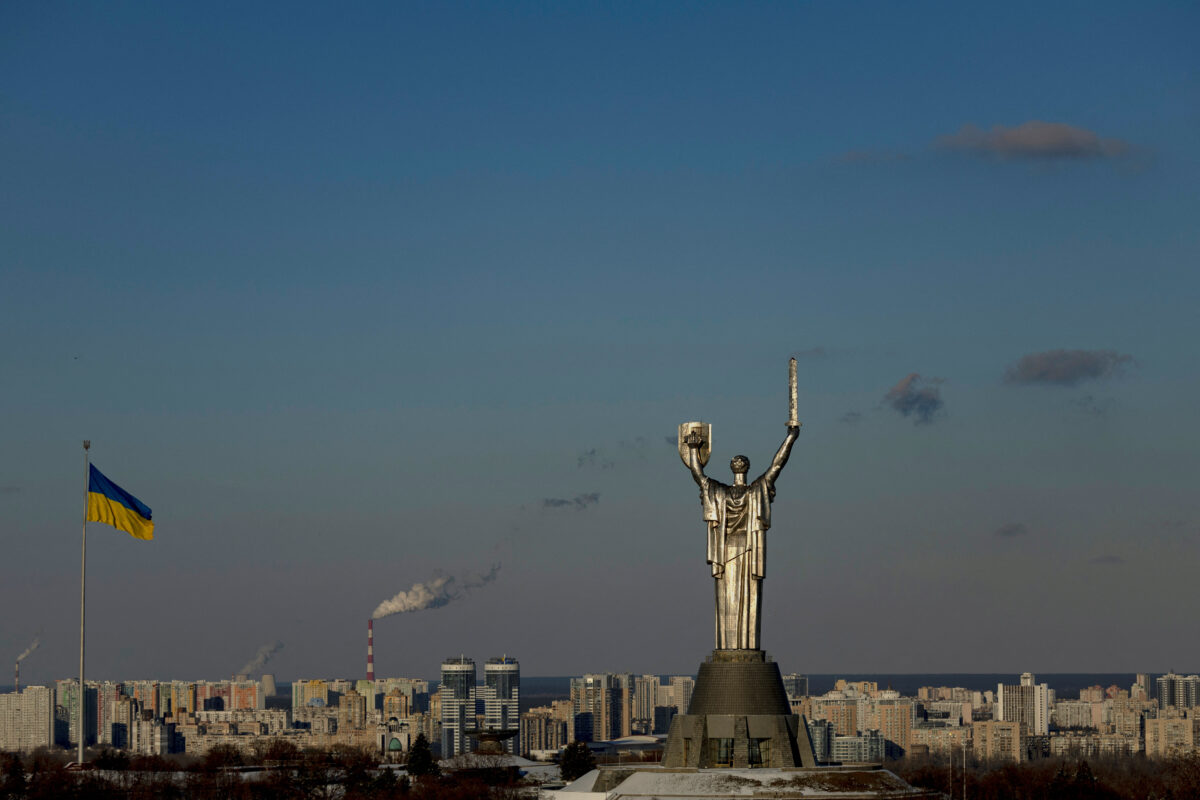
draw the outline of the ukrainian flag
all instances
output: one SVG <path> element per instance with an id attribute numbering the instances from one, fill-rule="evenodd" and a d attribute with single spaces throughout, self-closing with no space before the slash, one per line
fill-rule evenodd
<path id="1" fill-rule="evenodd" d="M 153 540 L 153 526 L 151 509 L 103 475 L 94 465 L 90 465 L 86 521 L 101 522 L 127 532 L 136 538 L 146 540 Z"/>

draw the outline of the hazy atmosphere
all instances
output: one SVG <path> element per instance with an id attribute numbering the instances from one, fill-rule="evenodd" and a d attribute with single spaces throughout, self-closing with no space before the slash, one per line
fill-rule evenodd
<path id="1" fill-rule="evenodd" d="M 377 673 L 431 677 L 447 655 L 514 655 L 527 676 L 618 670 L 689 674 L 713 645 L 713 592 L 697 490 L 675 447 L 679 422 L 713 423 L 712 476 L 729 482 L 729 458 L 743 452 L 759 475 L 785 436 L 788 357 L 798 358 L 801 435 L 777 486 L 764 595 L 763 645 L 787 672 L 1196 672 L 1195 599 L 1200 553 L 1200 268 L 1200 9 L 1190 4 L 917 3 L 592 4 L 98 5 L 5 4 L 0 10 L 0 476 L 0 661 L 41 642 L 20 667 L 27 684 L 77 675 L 85 437 L 95 466 L 154 510 L 155 538 L 149 543 L 96 523 L 88 531 L 88 678 L 226 678 L 247 662 L 287 678 L 363 674 L 366 622 L 374 613 Z"/>

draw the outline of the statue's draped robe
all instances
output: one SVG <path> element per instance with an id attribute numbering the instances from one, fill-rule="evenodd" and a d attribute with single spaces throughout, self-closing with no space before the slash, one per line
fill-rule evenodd
<path id="1" fill-rule="evenodd" d="M 704 517 L 709 529 L 707 557 L 715 580 L 716 606 L 716 649 L 759 649 L 762 580 L 765 572 L 765 532 L 770 526 L 770 507 L 775 495 L 774 485 L 764 475 L 745 487 L 745 492 L 707 477 L 701 479 L 700 494 Z"/>

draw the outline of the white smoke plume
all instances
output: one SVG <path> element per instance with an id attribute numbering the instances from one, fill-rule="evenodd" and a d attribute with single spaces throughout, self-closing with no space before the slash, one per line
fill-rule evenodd
<path id="1" fill-rule="evenodd" d="M 36 650 L 37 650 L 40 644 L 40 637 L 35 637 L 31 644 L 17 657 L 16 662 L 19 663 L 21 662 Z"/>
<path id="2" fill-rule="evenodd" d="M 268 661 L 284 647 L 283 643 L 279 641 L 275 641 L 270 643 L 262 645 L 248 663 L 240 670 L 235 674 L 248 676 L 261 671 Z"/>
<path id="3" fill-rule="evenodd" d="M 403 591 L 391 598 L 382 602 L 372 614 L 372 618 L 379 619 L 393 614 L 413 612 L 444 606 L 478 588 L 485 586 L 496 578 L 501 567 L 500 563 L 495 563 L 486 574 L 467 572 L 456 576 L 437 573 L 428 581 L 414 584 L 408 591 Z"/>

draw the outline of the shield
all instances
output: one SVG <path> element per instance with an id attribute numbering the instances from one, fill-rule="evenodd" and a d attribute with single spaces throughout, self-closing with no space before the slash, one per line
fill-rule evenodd
<path id="1" fill-rule="evenodd" d="M 702 443 L 699 448 L 698 455 L 701 467 L 706 466 L 711 455 L 712 447 L 712 424 L 702 422 L 687 422 L 679 425 L 678 436 L 678 446 L 680 457 L 684 464 L 688 466 L 688 447 L 684 442 L 684 437 L 694 431 L 700 433 L 703 439 Z"/>

